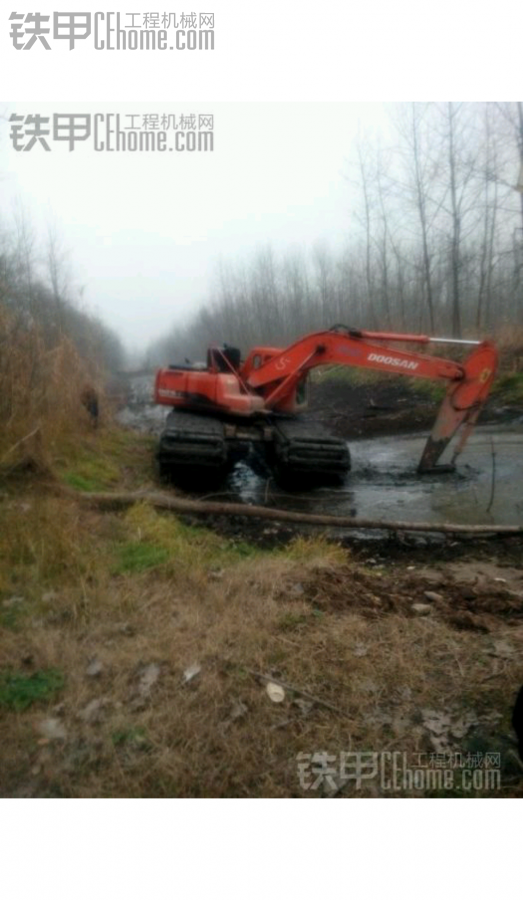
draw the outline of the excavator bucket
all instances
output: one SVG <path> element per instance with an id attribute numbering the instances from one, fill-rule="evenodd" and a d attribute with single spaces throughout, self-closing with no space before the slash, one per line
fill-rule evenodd
<path id="1" fill-rule="evenodd" d="M 473 430 L 482 407 L 487 398 L 496 373 L 498 362 L 497 350 L 491 342 L 486 341 L 479 345 L 463 363 L 463 378 L 451 384 L 444 398 L 431 433 L 426 443 L 418 468 L 419 473 L 448 470 L 454 467 L 455 461 L 463 449 Z M 437 463 L 443 452 L 461 425 L 465 427 L 454 451 L 450 465 L 438 467 Z"/>

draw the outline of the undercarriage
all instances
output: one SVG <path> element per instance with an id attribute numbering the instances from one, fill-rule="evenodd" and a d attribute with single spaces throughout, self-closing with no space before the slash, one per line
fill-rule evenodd
<path id="1" fill-rule="evenodd" d="M 334 437 L 317 422 L 307 418 L 289 418 L 275 415 L 245 422 L 229 417 L 222 420 L 213 416 L 174 409 L 168 416 L 160 439 L 157 456 L 161 474 L 181 483 L 206 484 L 218 482 L 242 459 L 258 472 L 263 469 L 285 484 L 304 482 L 325 483 L 340 482 L 350 468 L 350 454 L 345 440 Z"/>

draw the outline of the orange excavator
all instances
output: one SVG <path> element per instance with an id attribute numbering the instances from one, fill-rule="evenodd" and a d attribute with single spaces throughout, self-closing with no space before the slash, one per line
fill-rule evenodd
<path id="1" fill-rule="evenodd" d="M 339 365 L 364 368 L 445 382 L 447 390 L 419 462 L 418 473 L 450 468 L 436 465 L 443 451 L 458 429 L 463 426 L 460 439 L 455 447 L 450 467 L 462 451 L 488 395 L 497 369 L 498 353 L 492 341 L 462 341 L 423 335 L 363 331 L 336 324 L 329 330 L 308 334 L 286 348 L 255 347 L 242 362 L 240 351 L 227 345 L 209 347 L 206 364 L 172 365 L 157 372 L 155 383 L 155 403 L 175 407 L 168 416 L 160 439 L 157 455 L 161 473 L 201 483 L 222 478 L 239 459 L 261 461 L 284 482 L 341 480 L 350 468 L 350 453 L 345 441 L 330 434 L 318 423 L 307 418 L 308 376 L 311 370 L 320 366 Z M 474 348 L 464 360 L 459 362 L 394 346 L 413 344 L 425 345 L 442 343 L 468 345 Z"/>

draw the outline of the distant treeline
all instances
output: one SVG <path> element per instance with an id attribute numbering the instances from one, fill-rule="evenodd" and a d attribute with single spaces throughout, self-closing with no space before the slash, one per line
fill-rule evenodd
<path id="1" fill-rule="evenodd" d="M 245 349 L 258 343 L 283 345 L 303 333 L 339 322 L 358 327 L 429 332 L 454 336 L 479 335 L 523 325 L 523 105 L 519 103 L 412 103 L 391 107 L 391 135 L 388 143 L 361 137 L 353 148 L 346 165 L 348 229 L 344 250 L 333 252 L 325 245 L 317 245 L 312 252 L 277 252 L 268 245 L 249 260 L 221 264 L 209 300 L 184 328 L 175 323 L 169 335 L 150 346 L 146 362 L 156 364 L 201 357 L 209 341 L 225 341 Z"/>

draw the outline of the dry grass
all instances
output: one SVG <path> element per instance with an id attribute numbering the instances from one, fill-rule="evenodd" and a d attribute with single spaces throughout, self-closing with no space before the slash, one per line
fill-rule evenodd
<path id="1" fill-rule="evenodd" d="M 0 537 L 0 601 L 4 627 L 1 643 L 2 671 L 29 677 L 37 673 L 61 672 L 65 686 L 51 697 L 41 697 L 25 710 L 0 709 L 3 737 L 0 794 L 13 796 L 315 796 L 322 791 L 303 791 L 297 773 L 297 755 L 325 750 L 334 755 L 348 750 L 422 752 L 433 749 L 421 716 L 421 709 L 500 712 L 501 716 L 485 737 L 476 728 L 473 739 L 494 750 L 509 732 L 510 701 L 522 674 L 517 652 L 501 662 L 491 655 L 494 640 L 505 639 L 517 650 L 523 648 L 523 627 L 500 619 L 488 633 L 455 629 L 438 613 L 421 619 L 409 615 L 408 597 L 416 600 L 424 585 L 400 566 L 390 573 L 373 572 L 358 565 L 345 550 L 322 539 L 298 539 L 286 550 L 268 552 L 230 541 L 140 505 L 121 516 L 80 511 L 73 501 L 20 493 L 3 499 L 0 512 L 6 525 Z M 295 687 L 281 704 L 272 703 L 254 672 L 267 673 Z M 512 795 L 519 791 L 516 758 L 507 742 L 501 747 L 506 763 L 501 794 Z M 372 795 L 380 791 L 376 781 L 359 791 L 349 783 L 341 788 L 343 795 Z M 42 721 L 55 718 L 55 737 L 39 732 Z M 198 662 L 201 672 L 185 685 L 184 670 Z M 383 598 L 383 612 L 368 614 L 372 596 Z M 100 663 L 98 674 L 87 674 L 93 659 Z M 153 682 L 148 693 L 144 681 L 153 671 Z M 302 691 L 319 699 L 311 706 Z"/>
<path id="2" fill-rule="evenodd" d="M 38 326 L 14 319 L 0 304 L 0 416 L 3 425 L 0 437 L 0 472 L 6 475 L 22 466 L 44 471 L 49 468 L 51 457 L 66 439 L 85 431 L 89 424 L 87 414 L 80 402 L 81 392 L 86 383 L 94 384 L 101 392 L 101 374 L 87 361 L 80 357 L 71 340 L 65 334 L 51 350 L 47 347 Z"/>

